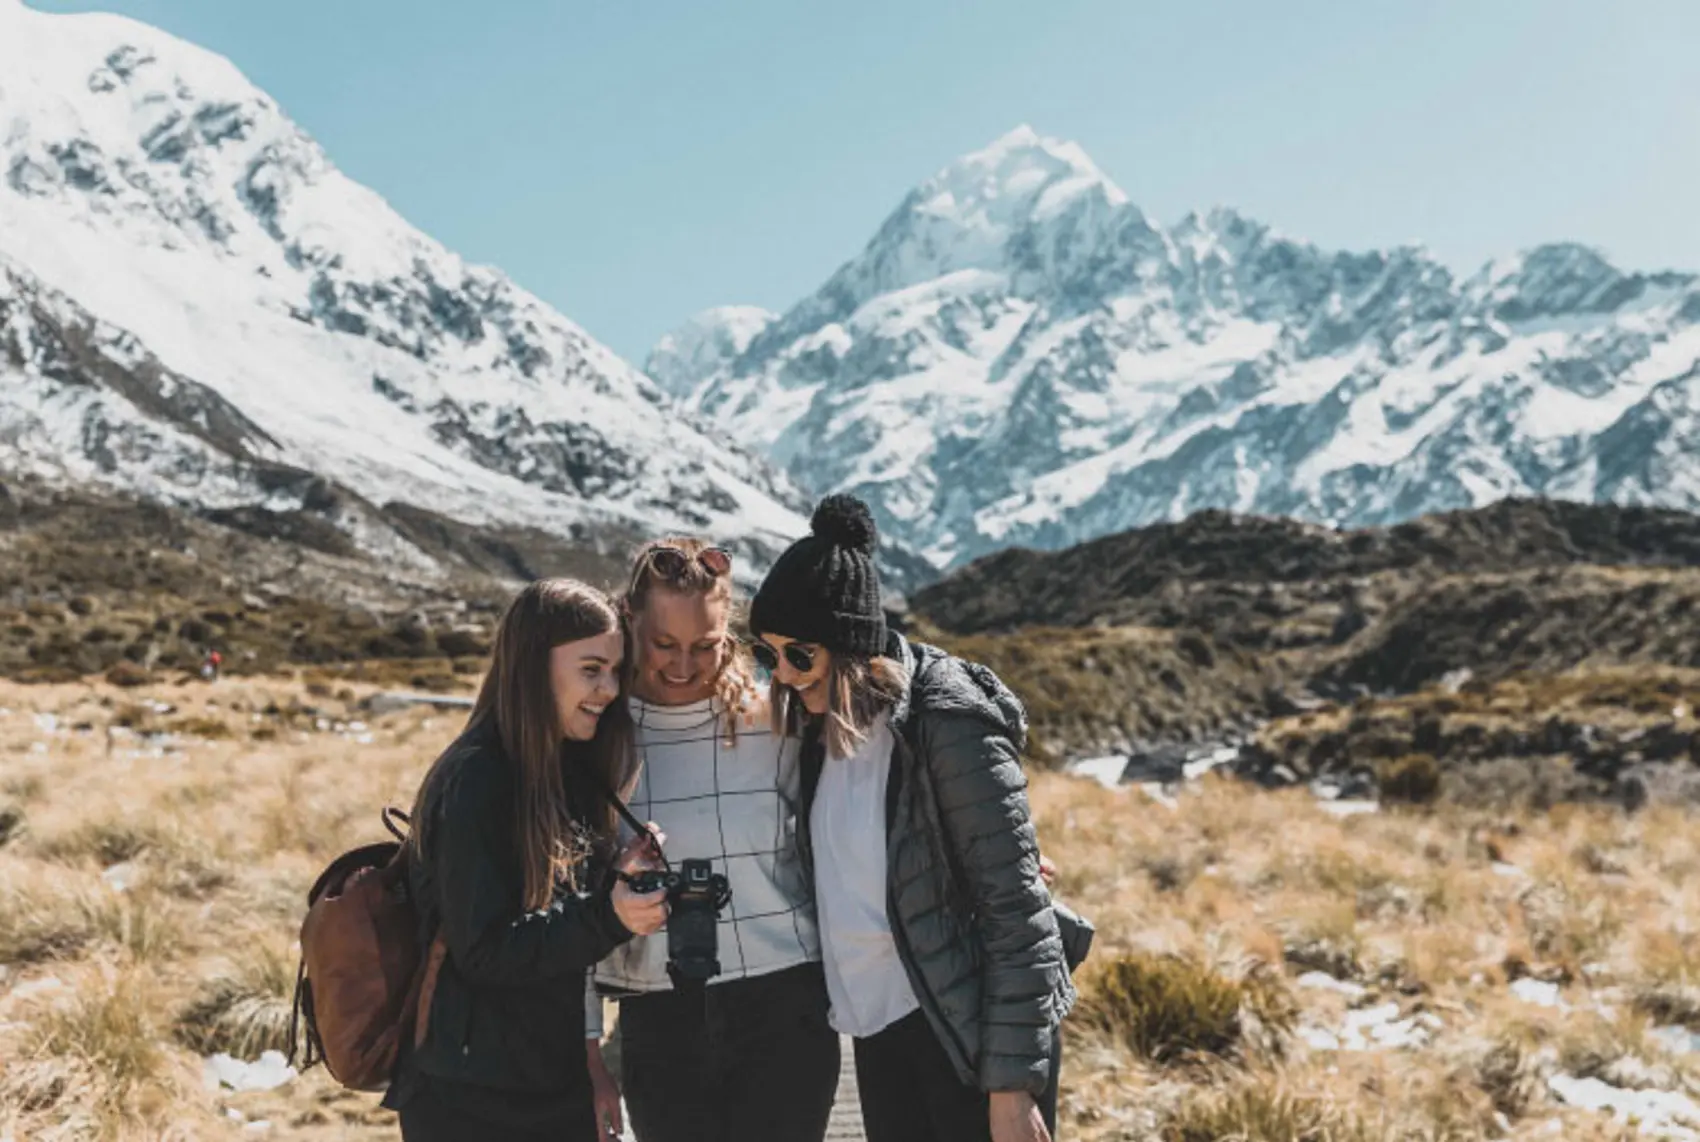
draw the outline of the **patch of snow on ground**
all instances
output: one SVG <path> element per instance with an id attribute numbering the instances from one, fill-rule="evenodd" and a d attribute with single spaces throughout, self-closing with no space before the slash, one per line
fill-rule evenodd
<path id="1" fill-rule="evenodd" d="M 1367 989 L 1361 985 L 1348 981 L 1344 981 L 1320 971 L 1310 971 L 1298 977 L 1295 982 L 1297 987 L 1314 990 L 1332 991 L 1353 1000 L 1360 998 L 1367 994 Z"/>
<path id="2" fill-rule="evenodd" d="M 1329 801 L 1319 801 L 1318 806 L 1323 812 L 1341 818 L 1378 812 L 1380 807 L 1378 801 L 1365 799 L 1340 799 Z"/>
<path id="3" fill-rule="evenodd" d="M 1400 1008 L 1396 1002 L 1388 1003 L 1347 1012 L 1339 1030 L 1333 1031 L 1313 1025 L 1301 1026 L 1298 1033 L 1301 1040 L 1316 1050 L 1363 1051 L 1374 1049 L 1418 1048 L 1426 1045 L 1442 1024 L 1439 1018 L 1431 1013 L 1423 1013 L 1400 1019 Z"/>
<path id="4" fill-rule="evenodd" d="M 1665 1049 L 1673 1053 L 1683 1053 L 1700 1052 L 1700 1033 L 1679 1025 L 1653 1027 L 1648 1033 L 1649 1037 L 1658 1043 Z"/>
<path id="5" fill-rule="evenodd" d="M 1567 1104 L 1596 1111 L 1609 1111 L 1618 1122 L 1636 1125 L 1643 1133 L 1684 1142 L 1700 1139 L 1700 1106 L 1686 1095 L 1676 1092 L 1656 1090 L 1634 1090 L 1617 1087 L 1597 1078 L 1580 1078 L 1566 1074 L 1556 1074 L 1548 1077 L 1547 1084 L 1554 1095 Z"/>
<path id="6" fill-rule="evenodd" d="M 1127 757 L 1119 755 L 1083 759 L 1070 763 L 1065 770 L 1069 775 L 1094 780 L 1109 790 L 1118 790 L 1121 786 L 1121 778 L 1127 767 Z"/>
<path id="7" fill-rule="evenodd" d="M 1558 984 L 1524 977 L 1511 982 L 1510 991 L 1522 1001 L 1538 1006 L 1561 1009 L 1567 1009 L 1568 1005 L 1562 1000 Z"/>
<path id="8" fill-rule="evenodd" d="M 255 1062 L 246 1062 L 234 1058 L 225 1052 L 206 1058 L 203 1075 L 207 1088 L 214 1091 L 224 1088 L 240 1092 L 277 1089 L 291 1081 L 298 1075 L 283 1054 L 275 1050 L 266 1050 Z"/>

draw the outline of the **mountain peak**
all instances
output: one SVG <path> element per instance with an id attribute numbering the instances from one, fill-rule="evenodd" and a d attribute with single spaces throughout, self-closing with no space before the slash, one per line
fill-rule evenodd
<path id="1" fill-rule="evenodd" d="M 1620 273 L 1596 251 L 1574 244 L 1543 246 L 1492 265 L 1466 287 L 1418 245 L 1356 251 L 1322 248 L 1225 206 L 1189 215 L 1168 230 L 1152 225 L 1074 143 L 1047 138 L 1026 124 L 947 165 L 909 194 L 863 250 L 730 362 L 714 357 L 712 372 L 674 378 L 689 407 L 758 447 L 816 494 L 850 490 L 872 505 L 882 529 L 946 565 L 1013 545 L 1052 547 L 1209 507 L 1359 526 L 1516 495 L 1700 505 L 1700 305 L 1699 278 Z"/>
<path id="2" fill-rule="evenodd" d="M 1095 249 L 1105 233 L 1130 218 L 1142 224 L 1144 219 L 1078 144 L 1040 135 L 1025 124 L 944 167 L 908 194 L 859 256 L 844 264 L 818 295 L 786 316 L 785 325 L 799 334 L 847 316 L 871 297 L 967 270 L 1020 276 L 1029 286 L 1068 277 L 1075 253 Z"/>
<path id="3" fill-rule="evenodd" d="M 925 209 L 940 211 L 983 211 L 1010 221 L 1019 215 L 1043 218 L 1059 213 L 1080 196 L 1097 193 L 1111 207 L 1126 205 L 1128 196 L 1099 169 L 1078 143 L 1041 136 L 1030 126 L 1023 123 L 983 148 L 963 156 L 939 172 L 921 188 Z"/>

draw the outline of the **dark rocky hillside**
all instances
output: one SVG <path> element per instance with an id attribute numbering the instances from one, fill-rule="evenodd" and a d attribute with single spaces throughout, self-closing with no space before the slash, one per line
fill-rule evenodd
<path id="1" fill-rule="evenodd" d="M 1479 802 L 1520 790 L 1544 800 L 1597 794 L 1644 802 L 1656 790 L 1700 790 L 1700 723 L 1687 696 L 1700 682 L 1700 516 L 1643 508 L 1511 500 L 1485 509 L 1420 518 L 1397 527 L 1340 532 L 1289 521 L 1208 513 L 1051 553 L 1016 550 L 983 559 L 913 597 L 917 623 L 935 638 L 995 665 L 1030 702 L 1038 762 L 1098 752 L 1146 753 L 1168 743 L 1251 738 L 1238 768 L 1262 780 L 1336 780 L 1420 800 L 1450 789 Z"/>
<path id="2" fill-rule="evenodd" d="M 1007 630 L 1029 625 L 1078 626 L 1099 622 L 1154 622 L 1158 625 L 1215 619 L 1215 608 L 1205 601 L 1194 615 L 1175 613 L 1176 593 L 1205 600 L 1235 593 L 1230 587 L 1290 587 L 1289 593 L 1314 596 L 1316 583 L 1347 584 L 1389 572 L 1420 578 L 1588 564 L 1700 567 L 1700 516 L 1672 510 L 1509 499 L 1483 509 L 1436 514 L 1391 527 L 1340 531 L 1287 519 L 1236 516 L 1213 509 L 1182 520 L 1113 535 L 1058 552 L 1011 549 L 980 560 L 913 595 L 912 606 L 942 628 L 963 634 Z"/>
<path id="3" fill-rule="evenodd" d="M 111 671 L 134 678 L 194 670 L 209 650 L 219 650 L 232 672 L 261 672 L 288 666 L 387 662 L 400 680 L 443 683 L 455 672 L 477 675 L 494 620 L 516 581 L 552 574 L 576 575 L 608 586 L 619 579 L 633 537 L 603 537 L 597 542 L 517 529 L 476 529 L 413 507 L 363 505 L 434 562 L 428 571 L 361 553 L 316 512 L 210 511 L 198 514 L 124 497 L 46 488 L 15 480 L 0 489 L 0 674 L 28 680 L 54 680 Z"/>

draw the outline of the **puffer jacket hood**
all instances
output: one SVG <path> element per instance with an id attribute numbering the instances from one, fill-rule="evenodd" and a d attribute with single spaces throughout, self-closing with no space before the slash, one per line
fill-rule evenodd
<path id="1" fill-rule="evenodd" d="M 910 718 L 930 714 L 957 714 L 971 716 L 1004 733 L 1019 754 L 1025 747 L 1028 729 L 1026 710 L 1020 700 L 988 667 L 959 659 L 936 647 L 912 642 L 893 632 L 888 639 L 886 656 L 903 664 L 911 677 L 909 693 L 894 706 L 890 721 L 895 728 L 905 725 Z"/>

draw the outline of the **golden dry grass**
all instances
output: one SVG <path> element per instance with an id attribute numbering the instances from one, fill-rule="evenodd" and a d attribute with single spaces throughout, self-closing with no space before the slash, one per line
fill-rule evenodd
<path id="1" fill-rule="evenodd" d="M 1696 815 L 1667 807 L 1632 816 L 1612 807 L 1563 806 L 1545 815 L 1495 814 L 1453 806 L 1336 818 L 1301 790 L 1268 793 L 1228 779 L 1212 779 L 1180 793 L 1172 809 L 1134 789 L 1111 793 L 1083 780 L 1041 773 L 1034 778 L 1032 797 L 1045 850 L 1062 868 L 1056 891 L 1094 917 L 1100 941 L 1080 979 L 1082 1017 L 1068 1021 L 1064 1080 L 1065 1136 L 1087 1140 L 1239 1138 L 1272 1142 L 1375 1139 L 1610 1138 L 1621 1132 L 1606 1116 L 1565 1107 L 1546 1085 L 1553 1073 L 1688 1093 L 1700 1100 L 1700 1055 L 1675 1054 L 1648 1029 L 1688 1017 L 1700 1029 L 1700 1006 L 1684 1008 L 1696 946 L 1680 918 L 1700 915 L 1700 878 L 1685 875 L 1700 852 Z M 1129 989 L 1109 965 L 1153 962 L 1155 956 L 1193 964 L 1282 965 L 1298 1005 L 1298 1034 L 1255 1044 L 1207 1067 L 1176 1070 L 1101 1016 Z M 1368 1033 L 1355 1050 L 1322 1046 L 1322 1031 L 1347 1046 L 1349 1021 L 1379 1007 L 1421 1036 L 1418 1046 L 1380 1044 Z M 1508 985 L 1522 976 L 1557 983 L 1565 1011 L 1520 999 Z M 1299 977 L 1315 969 L 1363 991 L 1353 996 Z M 1215 994 L 1221 1015 L 1231 1007 L 1218 984 L 1192 983 Z"/>
<path id="2" fill-rule="evenodd" d="M 369 1096 L 343 1093 L 319 1070 L 273 1093 L 213 1093 L 204 1086 L 201 1057 L 221 1050 L 246 1059 L 285 1044 L 304 892 L 323 862 L 344 848 L 381 836 L 380 807 L 409 802 L 419 773 L 459 726 L 459 719 L 420 709 L 373 718 L 357 706 L 372 686 L 344 680 L 334 689 L 281 679 L 119 689 L 105 683 L 0 687 L 0 792 L 20 819 L 0 851 L 0 1138 L 217 1138 L 240 1133 L 231 1111 L 273 1123 L 268 1136 L 309 1139 L 394 1137 L 393 1119 Z"/>
<path id="3" fill-rule="evenodd" d="M 1296 790 L 1269 794 L 1222 778 L 1182 791 L 1172 809 L 1135 790 L 1113 793 L 1081 780 L 1040 772 L 1031 790 L 1045 849 L 1061 866 L 1057 892 L 1093 917 L 1101 935 L 1080 981 L 1081 1015 L 1068 1023 L 1062 1138 L 1292 1142 L 1622 1136 L 1606 1115 L 1563 1107 L 1546 1084 L 1554 1072 L 1700 1093 L 1700 1056 L 1674 1055 L 1648 1028 L 1686 1020 L 1700 1030 L 1700 823 L 1687 811 L 1562 806 L 1546 814 L 1440 806 L 1337 819 Z M 459 726 L 459 716 L 415 709 L 374 718 L 358 708 L 369 684 L 319 677 L 118 690 L 104 682 L 0 689 L 0 796 L 15 818 L 0 855 L 0 1138 L 234 1138 L 233 1110 L 283 1139 L 394 1138 L 393 1119 L 369 1096 L 342 1092 L 319 1070 L 272 1093 L 214 1093 L 203 1086 L 201 1056 L 218 1050 L 249 1057 L 281 1042 L 305 888 L 325 861 L 346 847 L 381 837 L 378 808 L 409 801 L 419 773 Z M 1421 1044 L 1335 1051 L 1317 1045 L 1323 1031 L 1345 1041 L 1350 1020 L 1385 1007 Z M 1511 993 L 1512 979 L 1554 982 L 1569 1011 L 1535 1005 Z M 1365 990 L 1356 998 L 1300 978 L 1316 970 Z"/>

